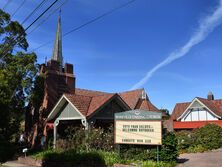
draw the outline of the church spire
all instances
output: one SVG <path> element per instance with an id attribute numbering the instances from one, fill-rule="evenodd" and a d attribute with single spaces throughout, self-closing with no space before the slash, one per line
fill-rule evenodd
<path id="1" fill-rule="evenodd" d="M 58 20 L 56 35 L 56 38 L 55 39 L 53 52 L 52 59 L 58 61 L 60 65 L 60 70 L 62 70 L 63 63 L 62 48 L 62 40 L 61 25 L 61 9 L 60 12 Z"/>

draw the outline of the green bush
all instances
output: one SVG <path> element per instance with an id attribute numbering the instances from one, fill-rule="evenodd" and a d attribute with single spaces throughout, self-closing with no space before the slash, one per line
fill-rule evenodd
<path id="1" fill-rule="evenodd" d="M 198 129 L 196 129 L 192 131 L 183 131 L 176 133 L 176 134 L 178 141 L 178 148 L 180 152 L 180 153 L 187 152 L 191 153 L 191 152 L 195 153 L 196 152 L 203 152 L 209 150 L 216 149 L 222 147 L 222 127 L 219 126 L 215 124 L 208 124 Z"/>
<path id="2" fill-rule="evenodd" d="M 157 149 L 156 146 L 139 145 L 121 145 L 121 149 L 120 150 L 121 154 L 120 155 L 125 159 L 142 160 L 140 161 L 149 160 L 156 160 L 156 158 L 157 152 L 156 154 Z"/>
<path id="3" fill-rule="evenodd" d="M 200 145 L 207 149 L 208 150 L 216 149 L 222 147 L 222 127 L 219 126 L 215 124 L 207 124 L 207 125 L 201 128 L 196 130 L 194 134 L 194 138 L 196 138 L 196 140 L 195 144 Z"/>
<path id="4" fill-rule="evenodd" d="M 172 167 L 176 166 L 176 162 L 159 162 L 159 163 L 152 161 L 144 161 L 141 166 L 144 167 Z"/>
<path id="5" fill-rule="evenodd" d="M 93 128 L 89 131 L 87 132 L 84 128 L 74 127 L 69 127 L 66 131 L 66 138 L 58 140 L 57 143 L 56 147 L 62 149 L 66 150 L 73 149 L 80 151 L 87 151 L 100 150 L 113 152 L 114 150 L 114 144 L 113 127 L 111 127 L 107 129 L 97 128 Z M 157 155 L 157 150 L 156 146 L 138 145 L 121 145 L 121 155 L 122 159 L 126 160 L 143 161 L 152 160 L 156 161 Z M 158 147 L 160 147 L 160 160 L 165 161 L 175 161 L 178 155 L 177 146 L 177 142 L 174 134 L 172 133 L 166 133 L 163 138 L 163 145 Z M 110 156 L 115 159 L 116 157 Z"/>
<path id="6" fill-rule="evenodd" d="M 182 151 L 187 149 L 189 147 L 193 145 L 194 143 L 193 137 L 192 136 L 192 132 L 188 131 L 181 131 L 176 134 L 176 135 L 178 142 L 178 150 Z"/>
<path id="7" fill-rule="evenodd" d="M 74 150 L 67 150 L 67 151 L 60 152 L 62 151 L 56 152 L 49 152 L 44 154 L 43 157 L 43 167 L 49 167 L 70 166 L 95 167 L 104 167 L 106 166 L 103 157 L 102 157 L 96 152 L 91 152 L 87 153 L 87 152 L 78 153 Z"/>
<path id="8" fill-rule="evenodd" d="M 177 139 L 174 133 L 169 132 L 164 135 L 163 140 L 162 146 L 160 152 L 160 159 L 161 161 L 165 161 L 169 162 L 172 161 L 176 161 L 177 157 L 178 157 L 177 140 Z"/>
<path id="9" fill-rule="evenodd" d="M 57 143 L 57 147 L 63 149 L 68 149 L 72 148 L 76 150 L 97 150 L 101 149 L 105 151 L 113 151 L 114 149 L 113 126 L 112 128 L 112 126 L 106 129 L 100 128 L 92 128 L 88 131 L 87 132 L 84 128 L 76 127 L 68 127 L 66 131 L 66 138 L 58 140 Z"/>
<path id="10" fill-rule="evenodd" d="M 137 166 L 146 167 L 171 167 L 175 166 L 175 162 L 160 162 L 158 163 L 154 161 L 150 161 L 146 160 L 146 161 L 139 160 L 127 159 L 120 157 L 119 156 L 116 152 L 109 152 L 100 150 L 88 152 L 84 151 L 78 152 L 75 150 L 68 150 L 64 151 L 58 150 L 48 150 L 41 152 L 37 153 L 32 156 L 33 158 L 42 159 L 43 161 L 43 167 L 57 167 L 62 166 L 66 167 L 77 166 L 83 167 L 81 166 L 88 167 L 110 167 L 114 165 L 115 164 L 133 164 Z"/>
<path id="11" fill-rule="evenodd" d="M 206 148 L 205 148 L 201 145 L 197 145 L 195 146 L 191 146 L 187 148 L 187 152 L 190 153 L 201 153 L 207 150 Z"/>

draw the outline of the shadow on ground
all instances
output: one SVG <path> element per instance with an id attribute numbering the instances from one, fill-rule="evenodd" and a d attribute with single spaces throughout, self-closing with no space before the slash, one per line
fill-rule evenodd
<path id="1" fill-rule="evenodd" d="M 178 158 L 177 161 L 178 164 L 184 163 L 190 160 L 186 158 Z"/>

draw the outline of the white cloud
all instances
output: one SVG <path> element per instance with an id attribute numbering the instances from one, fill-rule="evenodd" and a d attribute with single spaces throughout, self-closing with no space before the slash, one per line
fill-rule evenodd
<path id="1" fill-rule="evenodd" d="M 220 0 L 219 4 L 213 12 L 213 13 L 207 16 L 200 22 L 199 27 L 195 33 L 194 31 L 194 33 L 186 44 L 180 48 L 174 51 L 165 59 L 154 67 L 149 71 L 146 74 L 141 80 L 134 85 L 131 89 L 135 89 L 140 87 L 144 85 L 154 74 L 157 71 L 161 68 L 182 57 L 186 55 L 192 48 L 193 47 L 203 41 L 217 26 L 221 24 L 222 20 L 222 0 Z"/>

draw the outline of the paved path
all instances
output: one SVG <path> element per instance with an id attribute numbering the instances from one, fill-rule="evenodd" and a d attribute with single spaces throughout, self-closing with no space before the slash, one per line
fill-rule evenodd
<path id="1" fill-rule="evenodd" d="M 181 154 L 178 160 L 182 162 L 178 164 L 177 167 L 222 167 L 222 149 L 217 149 L 219 150 L 210 151 L 212 152 L 199 153 Z"/>
<path id="2" fill-rule="evenodd" d="M 31 167 L 23 164 L 21 164 L 16 161 L 9 161 L 7 162 L 1 165 L 3 165 L 7 167 Z"/>

